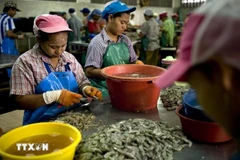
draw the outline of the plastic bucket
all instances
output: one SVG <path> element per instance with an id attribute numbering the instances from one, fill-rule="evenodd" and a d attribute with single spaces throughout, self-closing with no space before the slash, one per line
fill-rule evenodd
<path id="1" fill-rule="evenodd" d="M 66 124 L 54 122 L 45 122 L 43 123 L 37 123 L 24 126 L 22 126 L 13 130 L 12 130 L 0 137 L 0 157 L 1 157 L 5 160 L 25 160 L 29 159 L 34 160 L 69 160 L 74 158 L 76 147 L 79 143 L 81 139 L 81 134 L 78 129 L 73 126 Z M 23 156 L 19 156 L 6 153 L 5 150 L 15 143 L 23 139 L 33 136 L 45 134 L 54 134 L 57 133 L 70 137 L 75 141 L 68 146 L 58 151 L 46 154 L 33 156 L 29 157 Z"/>
<path id="2" fill-rule="evenodd" d="M 179 106 L 176 110 L 176 113 L 179 117 L 181 122 L 183 133 L 187 135 L 190 138 L 197 141 L 201 142 L 212 143 L 216 143 L 225 142 L 231 140 L 231 138 L 226 132 L 218 123 L 212 122 L 208 122 L 197 120 L 196 120 L 186 117 L 184 110 L 184 108 L 180 107 Z"/>
<path id="3" fill-rule="evenodd" d="M 199 104 L 197 100 L 197 96 L 195 90 L 191 89 L 188 92 L 184 93 L 182 102 L 185 112 L 186 116 L 192 119 L 201 120 L 199 121 L 204 121 L 213 122 L 213 120 L 207 115 L 203 109 Z"/>
<path id="4" fill-rule="evenodd" d="M 125 111 L 139 112 L 149 110 L 154 108 L 157 106 L 157 102 L 160 95 L 160 89 L 152 81 L 156 79 L 165 71 L 165 69 L 158 67 L 150 65 L 124 64 L 126 65 L 116 65 L 104 68 L 101 72 L 104 77 L 105 77 L 112 105 L 112 106 Z M 132 76 L 123 76 L 126 75 L 132 75 L 140 75 L 136 77 Z M 142 78 L 141 75 L 145 75 Z"/>

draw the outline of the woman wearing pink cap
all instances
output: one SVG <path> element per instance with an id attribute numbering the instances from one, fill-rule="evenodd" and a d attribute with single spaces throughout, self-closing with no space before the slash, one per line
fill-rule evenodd
<path id="1" fill-rule="evenodd" d="M 196 90 L 199 103 L 211 117 L 214 120 L 220 123 L 232 137 L 236 140 L 239 153 L 232 159 L 239 160 L 240 158 L 240 80 L 240 47 L 239 43 L 240 39 L 240 32 L 236 32 L 240 26 L 240 0 L 219 0 L 217 1 L 210 1 L 191 14 L 187 23 L 184 28 L 183 34 L 181 39 L 180 46 L 179 59 L 155 82 L 160 88 L 167 87 L 175 81 L 184 81 L 189 82 L 192 87 Z"/>
<path id="2" fill-rule="evenodd" d="M 91 86 L 90 83 L 85 75 L 81 66 L 72 54 L 65 51 L 67 43 L 68 34 L 71 30 L 64 19 L 56 15 L 41 15 L 36 17 L 34 23 L 34 32 L 37 36 L 38 43 L 30 50 L 21 55 L 17 60 L 13 66 L 10 84 L 11 86 L 10 95 L 17 103 L 21 108 L 25 109 L 23 124 L 27 124 L 46 120 L 59 114 L 75 107 L 80 106 L 80 99 L 82 95 L 86 96 L 102 98 L 101 92 L 97 89 Z"/>

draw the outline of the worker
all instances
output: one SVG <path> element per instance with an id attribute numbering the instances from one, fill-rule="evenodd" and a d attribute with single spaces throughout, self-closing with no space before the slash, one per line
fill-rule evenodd
<path id="1" fill-rule="evenodd" d="M 130 13 L 136 10 L 135 6 L 134 8 L 129 8 L 126 4 L 116 0 L 106 3 L 105 7 L 102 13 L 102 17 L 107 21 L 106 27 L 96 36 L 92 39 L 88 47 L 85 67 L 86 71 L 86 75 L 90 78 L 92 85 L 98 88 L 102 91 L 103 97 L 108 96 L 108 92 L 106 82 L 104 78 L 101 74 L 101 69 L 105 67 L 114 65 L 119 64 L 144 64 L 140 61 L 139 61 L 133 48 L 132 43 L 128 37 L 123 34 L 127 27 L 129 21 Z"/>
<path id="2" fill-rule="evenodd" d="M 102 12 L 98 9 L 94 9 L 88 17 L 88 26 L 87 24 L 89 34 L 94 35 L 90 38 L 92 38 L 96 35 L 101 32 L 101 29 L 99 21 L 101 17 Z"/>
<path id="3" fill-rule="evenodd" d="M 37 37 L 37 42 L 32 49 L 22 54 L 15 62 L 12 69 L 12 75 L 10 81 L 10 97 L 13 98 L 20 107 L 25 110 L 24 115 L 23 124 L 28 124 L 47 120 L 57 115 L 80 105 L 80 98 L 84 97 L 96 97 L 101 100 L 102 96 L 102 93 L 94 87 L 90 86 L 90 83 L 85 74 L 80 64 L 73 55 L 65 51 L 67 43 L 67 39 L 68 33 L 66 32 L 72 31 L 65 20 L 59 16 L 55 15 L 40 15 L 34 19 L 34 32 Z"/>
<path id="4" fill-rule="evenodd" d="M 160 20 L 164 23 L 160 29 L 162 33 L 161 40 L 161 47 L 173 47 L 173 41 L 175 33 L 174 30 L 174 25 L 172 20 L 170 19 L 168 19 L 168 15 L 166 14 L 169 14 L 166 11 L 162 12 L 159 16 Z"/>
<path id="5" fill-rule="evenodd" d="M 83 14 L 84 18 L 83 20 L 83 24 L 86 28 L 88 22 L 87 18 L 89 15 L 91 11 L 87 8 L 83 8 L 83 9 L 79 11 Z"/>
<path id="6" fill-rule="evenodd" d="M 240 25 L 240 5 L 239 0 L 220 0 L 216 1 L 209 1 L 192 13 L 188 20 L 187 24 L 184 29 L 180 44 L 180 52 L 179 59 L 164 73 L 154 82 L 161 88 L 167 87 L 175 81 L 182 81 L 187 82 L 196 90 L 198 101 L 205 111 L 211 118 L 222 126 L 237 142 L 238 152 L 230 159 L 235 160 L 240 160 L 240 103 L 240 87 L 239 83 L 240 79 L 240 53 L 239 55 L 240 47 L 239 43 L 240 39 L 240 32 L 236 32 Z"/>
<path id="7" fill-rule="evenodd" d="M 21 34 L 19 35 L 14 33 L 15 25 L 13 19 L 13 18 L 16 14 L 17 10 L 19 12 L 20 10 L 15 3 L 11 1 L 7 1 L 4 5 L 3 12 L 0 16 L 0 30 L 1 28 L 0 35 L 0 53 L 10 54 L 17 55 L 19 54 L 19 52 L 16 47 L 15 40 L 18 39 L 23 39 L 25 35 Z"/>
<path id="8" fill-rule="evenodd" d="M 159 56 L 159 51 L 160 47 L 159 43 L 159 25 L 155 19 L 153 15 L 154 15 L 153 11 L 149 9 L 146 9 L 144 13 L 144 17 L 146 21 L 141 25 L 141 30 L 139 35 L 141 39 L 141 41 L 145 56 L 146 56 L 146 64 L 158 66 Z"/>
<path id="9" fill-rule="evenodd" d="M 77 17 L 76 13 L 74 8 L 69 8 L 68 12 L 69 12 L 71 18 L 68 19 L 67 22 L 69 26 L 69 28 L 74 32 L 71 32 L 69 33 L 68 42 L 74 41 L 78 41 L 81 40 L 81 29 L 83 26 L 81 21 L 80 18 Z"/>

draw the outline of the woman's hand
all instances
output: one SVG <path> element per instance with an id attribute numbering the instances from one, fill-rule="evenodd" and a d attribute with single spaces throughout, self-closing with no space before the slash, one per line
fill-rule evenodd
<path id="1" fill-rule="evenodd" d="M 82 98 L 82 95 L 75 93 L 65 89 L 61 89 L 63 90 L 57 90 L 44 92 L 43 95 L 43 99 L 45 103 L 46 104 L 50 104 L 54 102 L 57 102 L 63 105 L 64 106 L 68 107 L 71 106 L 76 103 L 80 103 L 80 98 Z"/>
<path id="2" fill-rule="evenodd" d="M 89 87 L 86 87 L 83 91 L 86 96 L 93 97 L 95 96 L 96 97 L 100 100 L 102 100 L 102 92 L 96 88 L 91 86 L 87 86 Z"/>
<path id="3" fill-rule="evenodd" d="M 144 63 L 142 61 L 138 60 L 135 62 L 135 64 L 144 65 Z"/>
<path id="4" fill-rule="evenodd" d="M 76 103 L 80 103 L 80 98 L 82 98 L 82 95 L 76 93 L 63 89 L 61 92 L 60 96 L 58 100 L 58 102 L 64 106 L 68 107 L 71 106 Z"/>

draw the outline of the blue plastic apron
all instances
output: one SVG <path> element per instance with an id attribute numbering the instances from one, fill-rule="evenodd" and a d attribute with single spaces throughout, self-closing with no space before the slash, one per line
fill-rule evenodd
<path id="1" fill-rule="evenodd" d="M 3 40 L 2 44 L 1 48 L 2 46 L 2 53 L 13 55 L 19 55 L 19 53 L 17 49 L 16 50 L 15 40 L 9 37 L 5 36 Z"/>
<path id="2" fill-rule="evenodd" d="M 9 37 L 5 36 L 3 40 L 2 45 L 0 45 L 0 46 L 2 50 L 1 52 L 4 54 L 15 55 L 19 55 L 19 53 L 17 49 L 16 50 L 15 40 Z M 12 77 L 11 76 L 11 71 L 12 69 L 10 68 L 8 68 L 6 69 L 8 74 L 8 78 Z"/>
<path id="3" fill-rule="evenodd" d="M 40 82 L 36 88 L 35 94 L 41 94 L 47 91 L 51 91 L 55 90 L 66 89 L 73 92 L 78 93 L 78 85 L 75 77 L 73 72 L 70 71 L 69 63 L 68 62 L 65 66 L 65 72 L 51 72 L 49 66 L 45 61 L 44 63 L 45 67 L 49 74 Z M 70 107 L 66 107 L 56 102 L 51 103 L 53 104 L 46 105 L 34 110 L 25 110 L 24 114 L 23 125 L 24 125 L 37 122 L 49 120 L 50 118 L 54 117 L 59 114 L 71 109 L 81 106 L 81 104 L 76 104 Z"/>

